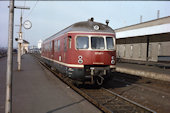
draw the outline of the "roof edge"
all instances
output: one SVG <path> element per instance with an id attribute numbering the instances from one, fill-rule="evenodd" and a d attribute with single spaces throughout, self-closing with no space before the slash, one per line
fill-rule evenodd
<path id="1" fill-rule="evenodd" d="M 170 18 L 170 16 L 165 16 L 167 17 L 164 17 L 156 19 L 151 20 L 144 22 L 139 23 L 131 25 L 130 25 L 123 27 L 115 29 L 114 28 L 115 31 L 118 30 L 130 27 L 135 26 L 142 24 L 143 24 L 156 21 L 159 20 L 167 18 Z"/>

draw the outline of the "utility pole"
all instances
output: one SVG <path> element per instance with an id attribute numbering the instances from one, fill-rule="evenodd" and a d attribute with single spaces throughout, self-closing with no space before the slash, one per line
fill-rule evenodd
<path id="1" fill-rule="evenodd" d="M 6 80 L 6 96 L 5 109 L 5 113 L 12 113 L 12 79 L 13 63 L 13 53 L 12 55 L 13 47 L 13 33 L 14 17 L 14 0 L 10 0 L 9 13 L 9 19 L 8 34 L 8 46 L 7 61 L 7 65 Z"/>
<path id="2" fill-rule="evenodd" d="M 22 70 L 21 69 L 21 48 L 22 48 L 21 44 L 23 43 L 22 34 L 22 9 L 31 9 L 27 7 L 28 8 L 24 7 L 17 7 L 15 8 L 21 9 L 20 23 L 19 35 L 18 44 L 18 55 L 17 59 L 18 65 L 18 71 Z"/>
<path id="3" fill-rule="evenodd" d="M 6 93 L 5 108 L 5 113 L 12 113 L 12 80 L 13 72 L 12 74 L 13 70 L 13 53 L 12 55 L 13 47 L 13 34 L 14 18 L 14 8 L 18 8 L 16 7 L 14 7 L 14 0 L 10 0 L 9 7 L 9 18 L 8 33 L 8 46 L 7 61 L 7 65 L 6 80 Z"/>

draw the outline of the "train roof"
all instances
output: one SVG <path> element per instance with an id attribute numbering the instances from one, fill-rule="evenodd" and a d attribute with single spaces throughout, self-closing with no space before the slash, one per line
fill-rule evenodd
<path id="1" fill-rule="evenodd" d="M 73 24 L 72 25 L 68 27 L 53 35 L 45 40 L 43 41 L 51 40 L 58 36 L 59 36 L 68 32 L 95 32 L 110 33 L 115 33 L 115 32 L 112 28 L 107 25 L 97 22 L 91 21 L 93 20 L 87 20 L 89 21 L 84 21 Z"/>

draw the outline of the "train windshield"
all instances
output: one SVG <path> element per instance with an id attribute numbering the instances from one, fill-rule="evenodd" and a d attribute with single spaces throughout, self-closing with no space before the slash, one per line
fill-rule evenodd
<path id="1" fill-rule="evenodd" d="M 77 49 L 88 49 L 89 47 L 89 38 L 85 36 L 78 36 L 76 40 L 77 44 L 76 42 L 77 47 L 76 45 Z"/>
<path id="2" fill-rule="evenodd" d="M 107 45 L 107 49 L 111 50 L 114 49 L 114 45 L 113 38 L 111 37 L 106 37 Z"/>
<path id="3" fill-rule="evenodd" d="M 91 37 L 91 48 L 94 49 L 105 49 L 104 44 L 104 38 L 102 37 Z"/>

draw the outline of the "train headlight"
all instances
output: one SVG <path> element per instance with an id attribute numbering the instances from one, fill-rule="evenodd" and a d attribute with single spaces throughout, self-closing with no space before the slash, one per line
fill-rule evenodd
<path id="1" fill-rule="evenodd" d="M 115 60 L 111 60 L 111 64 L 114 64 L 115 62 Z"/>
<path id="2" fill-rule="evenodd" d="M 101 28 L 97 25 L 95 25 L 93 26 L 94 30 L 99 30 Z"/>
<path id="3" fill-rule="evenodd" d="M 79 64 L 82 64 L 83 62 L 82 58 L 81 60 L 80 58 L 78 61 Z"/>
<path id="4" fill-rule="evenodd" d="M 80 54 L 78 57 L 78 59 L 82 59 L 83 58 Z"/>
<path id="5" fill-rule="evenodd" d="M 78 63 L 81 64 L 83 63 L 83 59 L 82 61 L 83 58 L 80 54 L 78 57 Z"/>
<path id="6" fill-rule="evenodd" d="M 115 63 L 114 56 L 112 56 L 111 59 L 111 64 L 114 64 Z"/>

